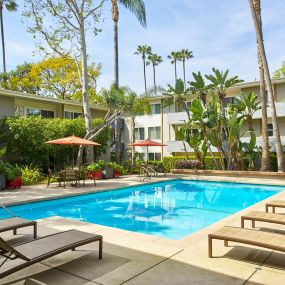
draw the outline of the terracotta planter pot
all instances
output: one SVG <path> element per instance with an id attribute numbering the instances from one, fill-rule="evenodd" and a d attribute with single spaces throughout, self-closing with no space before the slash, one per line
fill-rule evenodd
<path id="1" fill-rule="evenodd" d="M 121 176 L 121 172 L 117 170 L 114 170 L 113 173 L 114 177 L 120 177 Z"/>
<path id="2" fill-rule="evenodd" d="M 88 171 L 88 178 L 98 180 L 102 179 L 102 170 L 98 171 Z"/>
<path id="3" fill-rule="evenodd" d="M 22 185 L 22 180 L 21 176 L 18 176 L 16 179 L 12 180 L 7 180 L 6 183 L 6 188 L 11 189 L 20 188 Z"/>

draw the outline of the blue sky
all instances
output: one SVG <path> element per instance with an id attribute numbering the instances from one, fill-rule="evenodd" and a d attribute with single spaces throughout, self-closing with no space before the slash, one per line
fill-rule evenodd
<path id="1" fill-rule="evenodd" d="M 184 48 L 192 50 L 195 57 L 186 63 L 187 81 L 192 79 L 191 73 L 199 71 L 210 74 L 212 66 L 223 70 L 230 69 L 230 75 L 238 75 L 246 81 L 252 81 L 258 78 L 256 55 L 255 35 L 247 0 L 221 0 L 217 1 L 209 0 L 145 0 L 147 11 L 147 29 L 142 28 L 132 14 L 120 5 L 119 37 L 120 75 L 120 84 L 129 86 L 139 93 L 143 91 L 143 69 L 141 57 L 133 55 L 138 44 L 147 44 L 153 47 L 153 52 L 160 54 L 165 61 L 157 67 L 157 83 L 163 86 L 174 82 L 174 68 L 166 57 L 170 52 Z M 24 62 L 30 62 L 39 60 L 39 56 L 32 56 L 35 49 L 35 42 L 32 36 L 27 32 L 25 20 L 21 16 L 23 5 L 22 0 L 18 1 L 20 6 L 17 13 L 4 13 L 6 43 L 7 63 L 9 71 Z M 280 66 L 285 57 L 284 45 L 285 41 L 285 22 L 284 18 L 285 8 L 284 1 L 274 1 L 262 0 L 263 8 L 262 12 L 265 44 L 271 73 Z M 102 74 L 98 82 L 99 87 L 107 87 L 113 82 L 113 30 L 110 1 L 106 1 L 101 18 L 105 20 L 100 24 L 102 31 L 98 36 L 88 35 L 87 42 L 90 59 L 98 63 L 102 63 Z M 147 80 L 148 86 L 152 86 L 152 70 L 148 66 L 147 73 Z M 182 78 L 182 66 L 178 65 L 178 76 Z"/>

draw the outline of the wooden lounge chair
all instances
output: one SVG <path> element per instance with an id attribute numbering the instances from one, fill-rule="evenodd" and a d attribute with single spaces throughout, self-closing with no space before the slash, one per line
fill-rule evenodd
<path id="1" fill-rule="evenodd" d="M 96 235 L 76 230 L 71 230 L 46 236 L 30 241 L 14 246 L 11 245 L 0 237 L 0 253 L 4 258 L 3 262 L 0 258 L 0 279 L 18 271 L 31 265 L 39 262 L 48 258 L 59 254 L 69 250 L 74 250 L 78 247 L 84 245 L 97 241 L 99 241 L 99 259 L 102 259 L 103 238 L 99 235 Z M 18 258 L 19 258 L 26 262 L 18 263 L 13 267 L 13 260 Z M 12 260 L 8 262 L 8 268 L 1 273 L 1 267 L 5 266 L 8 260 Z"/>
<path id="2" fill-rule="evenodd" d="M 229 241 L 257 246 L 274 250 L 285 252 L 285 235 L 275 233 L 260 231 L 252 229 L 248 229 L 235 227 L 225 226 L 216 232 L 208 235 L 208 253 L 210 258 L 213 258 L 212 251 L 212 243 L 213 239 L 223 240 L 226 247 Z"/>
<path id="3" fill-rule="evenodd" d="M 272 212 L 275 213 L 275 208 L 285 208 L 285 201 L 281 200 L 273 200 L 267 203 L 266 204 L 266 212 L 269 212 L 269 207 L 272 207 Z"/>
<path id="4" fill-rule="evenodd" d="M 251 221 L 253 229 L 254 227 L 255 229 L 255 223 L 256 221 L 272 223 L 285 225 L 285 216 L 284 214 L 280 214 L 257 211 L 253 211 L 241 216 L 241 227 L 244 228 L 245 221 L 247 220 Z"/>
<path id="5" fill-rule="evenodd" d="M 11 217 L 10 218 L 0 219 L 0 233 L 3 232 L 13 230 L 13 234 L 16 235 L 17 233 L 17 229 L 25 227 L 32 226 L 34 227 L 34 238 L 38 237 L 37 236 L 37 223 L 38 222 L 25 219 L 18 217 L 10 210 L 3 204 L 0 203 L 0 207 L 4 209 Z"/>
<path id="6" fill-rule="evenodd" d="M 17 229 L 25 227 L 32 226 L 34 227 L 34 238 L 38 237 L 37 236 L 37 222 L 24 219 L 17 217 L 10 217 L 12 218 L 0 219 L 0 232 L 4 232 L 6 231 L 13 230 L 13 234 L 16 235 L 17 233 Z"/>

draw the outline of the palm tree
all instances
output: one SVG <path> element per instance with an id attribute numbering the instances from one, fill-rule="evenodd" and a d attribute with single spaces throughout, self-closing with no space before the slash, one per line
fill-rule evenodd
<path id="1" fill-rule="evenodd" d="M 201 74 L 201 72 L 195 73 L 193 72 L 192 74 L 195 81 L 188 82 L 190 86 L 190 90 L 192 93 L 193 94 L 197 94 L 199 98 L 203 103 L 205 106 L 206 102 L 207 91 L 209 87 L 207 86 L 203 77 Z"/>
<path id="2" fill-rule="evenodd" d="M 243 82 L 243 80 L 238 79 L 238 76 L 227 78 L 228 77 L 229 69 L 224 72 L 214 68 L 212 69 L 214 73 L 213 75 L 205 75 L 205 76 L 211 83 L 208 87 L 214 89 L 217 93 L 219 99 L 221 111 L 224 117 L 225 115 L 225 104 L 226 90 L 230 87 L 238 83 Z"/>
<path id="3" fill-rule="evenodd" d="M 0 0 L 0 16 L 1 34 L 2 48 L 3 66 L 3 72 L 6 73 L 6 63 L 5 46 L 4 30 L 3 15 L 3 10 L 4 6 L 9 11 L 16 11 L 18 6 L 16 2 L 12 0 Z"/>
<path id="4" fill-rule="evenodd" d="M 156 94 L 156 72 L 155 67 L 159 65 L 159 64 L 163 62 L 162 57 L 156 54 L 150 54 L 148 57 L 148 62 L 147 60 L 146 65 L 148 65 L 152 64 L 153 70 L 154 89 L 154 90 Z"/>
<path id="5" fill-rule="evenodd" d="M 181 56 L 180 52 L 178 52 L 172 51 L 168 57 L 171 61 L 171 64 L 174 64 L 175 72 L 175 83 L 177 80 L 177 61 L 179 61 L 181 57 Z"/>
<path id="6" fill-rule="evenodd" d="M 112 17 L 114 24 L 114 64 L 115 80 L 114 82 L 116 87 L 119 87 L 119 68 L 118 47 L 118 27 L 119 13 L 118 2 L 125 6 L 128 9 L 134 14 L 140 23 L 143 27 L 146 27 L 146 16 L 145 5 L 143 0 L 111 0 L 112 4 Z"/>
<path id="7" fill-rule="evenodd" d="M 179 60 L 181 60 L 183 64 L 183 71 L 184 85 L 185 90 L 186 88 L 186 76 L 185 65 L 185 61 L 190 59 L 193 58 L 193 52 L 188 50 L 189 49 L 182 49 L 180 52 L 180 56 Z"/>
<path id="8" fill-rule="evenodd" d="M 152 53 L 152 48 L 150 46 L 146 45 L 139 45 L 136 52 L 133 53 L 136 55 L 141 55 L 143 61 L 144 75 L 145 94 L 147 94 L 146 76 L 146 59 L 147 55 L 153 54 Z"/>
<path id="9" fill-rule="evenodd" d="M 285 61 L 282 62 L 282 67 L 278 69 L 275 71 L 274 70 L 273 78 L 276 79 L 285 78 Z"/>
<path id="10" fill-rule="evenodd" d="M 261 170 L 264 171 L 271 171 L 270 155 L 269 148 L 269 144 L 267 128 L 268 124 L 267 113 L 267 104 L 265 86 L 264 70 L 262 61 L 260 53 L 260 49 L 258 43 L 257 44 L 257 51 L 258 63 L 260 82 L 260 95 L 262 108 L 262 143 L 263 141 L 262 149 Z M 261 11 L 260 0 L 253 0 L 253 3 L 255 10 L 259 23 L 261 31 L 262 33 L 262 24 Z"/>
<path id="11" fill-rule="evenodd" d="M 260 14 L 257 13 L 254 5 L 253 0 L 249 0 L 249 4 L 252 16 L 256 34 L 257 44 L 258 42 L 259 51 L 263 66 L 264 70 L 265 80 L 267 88 L 268 93 L 271 112 L 272 121 L 276 152 L 277 155 L 278 169 L 279 172 L 285 172 L 285 164 L 283 148 L 281 142 L 279 127 L 277 115 L 276 111 L 275 100 L 271 81 L 269 68 L 266 55 L 261 27 L 261 22 L 258 17 Z"/>

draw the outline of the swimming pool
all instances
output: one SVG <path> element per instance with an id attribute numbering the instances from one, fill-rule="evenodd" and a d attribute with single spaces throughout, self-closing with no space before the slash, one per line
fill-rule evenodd
<path id="1" fill-rule="evenodd" d="M 49 217 L 55 215 L 127 230 L 164 237 L 175 240 L 180 239 L 228 216 L 284 190 L 284 187 L 261 185 L 183 180 L 173 180 L 171 181 L 156 183 L 97 193 L 26 204 L 8 207 L 17 215 L 29 219 L 37 219 Z M 3 210 L 0 210 L 0 217 L 6 217 L 7 213 Z"/>

